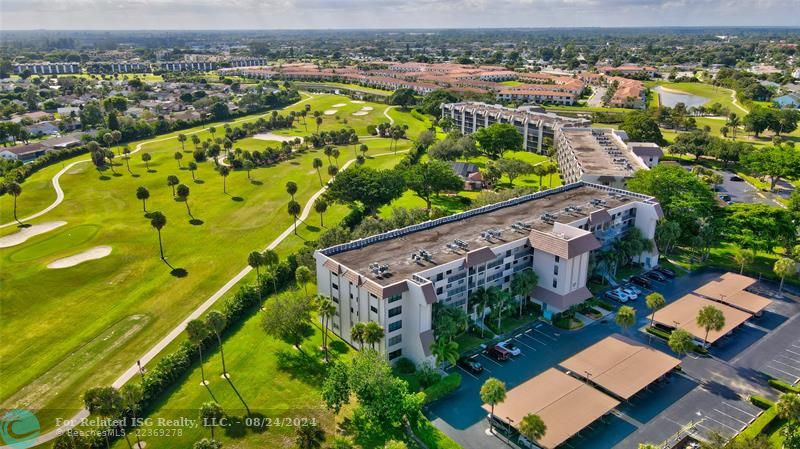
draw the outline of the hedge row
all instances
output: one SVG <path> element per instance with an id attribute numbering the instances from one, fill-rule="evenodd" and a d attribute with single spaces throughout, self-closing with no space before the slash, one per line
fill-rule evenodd
<path id="1" fill-rule="evenodd" d="M 774 404 L 774 402 L 761 396 L 756 396 L 754 395 L 749 398 L 751 403 L 756 406 L 764 410 L 771 408 Z"/>
<path id="2" fill-rule="evenodd" d="M 735 438 L 739 441 L 751 440 L 755 438 L 764 432 L 764 431 L 774 420 L 778 418 L 778 409 L 773 405 L 767 409 L 749 425 Z M 751 402 L 755 403 L 755 398 L 751 396 Z M 762 398 L 764 401 L 769 402 Z M 757 403 L 756 405 L 760 407 Z"/>
<path id="3" fill-rule="evenodd" d="M 800 387 L 794 386 L 780 380 L 771 378 L 768 382 L 770 386 L 784 393 L 789 393 L 800 394 Z"/>
<path id="4" fill-rule="evenodd" d="M 434 402 L 448 395 L 458 389 L 462 381 L 462 377 L 460 373 L 451 373 L 443 378 L 438 382 L 423 390 L 425 397 L 425 404 Z"/>
<path id="5" fill-rule="evenodd" d="M 88 150 L 85 145 L 78 146 L 61 150 L 48 152 L 32 161 L 19 167 L 8 171 L 7 178 L 21 184 L 28 177 L 39 170 L 60 161 L 71 158 L 75 156 L 88 153 Z"/>

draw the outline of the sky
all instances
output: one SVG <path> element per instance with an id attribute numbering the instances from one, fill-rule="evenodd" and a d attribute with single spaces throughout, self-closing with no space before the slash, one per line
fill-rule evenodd
<path id="1" fill-rule="evenodd" d="M 800 0 L 0 0 L 0 29 L 240 29 L 441 28 L 566 27 L 712 26 L 800 26 Z"/>

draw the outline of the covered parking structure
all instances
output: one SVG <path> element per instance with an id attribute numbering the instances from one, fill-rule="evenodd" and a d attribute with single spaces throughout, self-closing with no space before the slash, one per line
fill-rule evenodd
<path id="1" fill-rule="evenodd" d="M 494 414 L 496 418 L 505 422 L 513 427 L 517 427 L 524 417 L 529 414 L 538 415 L 546 426 L 546 433 L 536 444 L 545 449 L 554 449 L 609 412 L 619 404 L 617 400 L 581 381 L 554 368 L 551 368 L 541 374 L 523 383 L 509 391 L 505 401 L 495 406 Z M 491 406 L 484 404 L 483 408 L 491 412 Z"/>
<path id="2" fill-rule="evenodd" d="M 560 366 L 575 376 L 586 380 L 622 400 L 627 400 L 654 382 L 662 378 L 680 364 L 680 360 L 653 348 L 640 344 L 621 335 L 616 334 L 606 338 L 562 362 Z"/>
<path id="3" fill-rule="evenodd" d="M 725 318 L 725 323 L 722 329 L 718 331 L 710 330 L 707 338 L 708 344 L 712 344 L 748 320 L 752 315 L 736 308 L 689 293 L 683 297 L 669 304 L 656 312 L 654 321 L 663 327 L 671 329 L 680 328 L 686 330 L 695 337 L 698 341 L 702 342 L 706 336 L 706 331 L 697 322 L 697 316 L 701 309 L 707 306 L 712 306 L 721 311 Z"/>
<path id="4" fill-rule="evenodd" d="M 746 289 L 754 285 L 757 281 L 752 278 L 731 272 L 727 272 L 717 278 L 710 281 L 694 291 L 695 294 L 736 308 L 754 315 L 760 315 L 763 310 L 771 304 L 770 300 L 766 298 L 748 291 Z"/>

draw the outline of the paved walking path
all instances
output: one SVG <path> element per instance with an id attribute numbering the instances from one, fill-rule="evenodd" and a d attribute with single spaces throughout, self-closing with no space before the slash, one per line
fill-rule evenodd
<path id="1" fill-rule="evenodd" d="M 224 295 L 232 289 L 240 281 L 254 269 L 249 265 L 244 268 L 201 304 L 154 346 L 138 359 L 143 366 L 154 359 L 158 354 L 184 332 L 187 324 L 191 321 L 200 317 Z M 69 419 L 60 427 L 40 436 L 36 441 L 35 446 L 51 441 L 56 438 L 62 433 L 73 428 L 90 414 L 87 410 L 83 409 Z M 138 366 L 135 362 L 111 384 L 115 388 L 120 388 L 140 372 Z M 327 190 L 327 184 L 313 194 L 307 202 L 298 220 L 303 221 L 310 215 L 314 202 Z M 265 248 L 273 249 L 294 232 L 294 225 L 291 224 L 276 238 Z M 351 158 L 343 166 L 341 170 L 345 170 L 357 160 Z M 395 154 L 393 151 L 374 155 L 373 157 L 390 156 Z M 14 449 L 10 446 L 2 446 L 0 449 Z M 404 153 L 409 150 L 404 150 L 397 153 Z"/>
<path id="2" fill-rule="evenodd" d="M 91 162 L 90 158 L 72 162 L 53 176 L 52 183 L 57 196 L 53 203 L 42 210 L 29 216 L 20 219 L 20 221 L 28 221 L 39 217 L 51 211 L 63 202 L 64 198 L 64 193 L 59 182 L 61 176 L 75 166 L 82 163 Z M 177 135 L 174 136 L 150 140 L 136 145 L 135 149 L 131 152 L 129 156 L 138 152 L 142 149 L 144 145 L 148 145 L 154 143 L 161 142 L 173 139 L 177 139 Z M 244 118 L 238 119 L 229 123 L 233 124 L 253 120 L 254 117 L 250 116 Z M 309 96 L 289 106 L 292 106 L 303 103 L 313 98 L 313 95 L 307 94 L 303 94 Z M 193 135 L 207 130 L 207 127 L 198 130 L 184 133 L 186 135 Z M 18 224 L 17 220 L 0 225 L 0 228 L 3 228 Z M 264 117 L 268 115 L 266 112 L 259 117 Z"/>

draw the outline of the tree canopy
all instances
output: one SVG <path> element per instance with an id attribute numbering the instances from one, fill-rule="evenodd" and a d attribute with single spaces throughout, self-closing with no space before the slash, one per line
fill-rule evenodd
<path id="1" fill-rule="evenodd" d="M 487 127 L 479 129 L 474 135 L 475 140 L 479 143 L 481 152 L 491 159 L 497 159 L 505 151 L 513 151 L 522 149 L 523 141 L 523 137 L 513 125 L 508 123 L 495 123 Z"/>
<path id="2" fill-rule="evenodd" d="M 431 208 L 431 195 L 437 195 L 444 191 L 458 191 L 462 189 L 464 184 L 461 178 L 455 174 L 451 166 L 443 162 L 431 160 L 430 161 L 413 165 L 404 172 L 406 186 L 413 191 L 426 202 L 426 207 L 429 212 Z"/>
<path id="3" fill-rule="evenodd" d="M 664 146 L 666 142 L 662 135 L 657 122 L 651 115 L 643 111 L 639 112 L 633 112 L 626 115 L 620 129 L 625 131 L 631 141 L 636 142 L 651 142 Z"/>
<path id="4" fill-rule="evenodd" d="M 359 166 L 344 171 L 336 176 L 327 191 L 327 196 L 337 202 L 347 204 L 359 203 L 364 206 L 366 213 L 373 213 L 381 206 L 401 196 L 405 189 L 405 185 L 402 174 L 394 170 L 377 170 L 366 167 Z"/>

